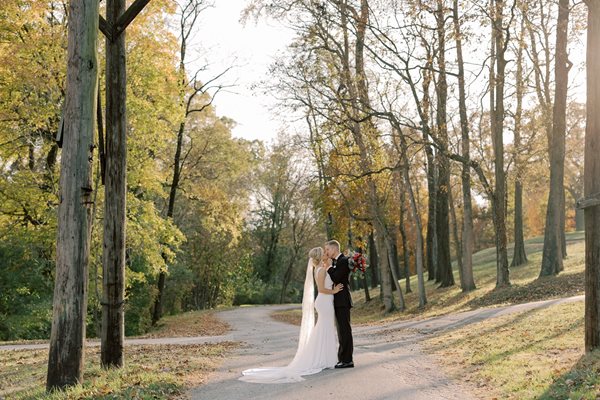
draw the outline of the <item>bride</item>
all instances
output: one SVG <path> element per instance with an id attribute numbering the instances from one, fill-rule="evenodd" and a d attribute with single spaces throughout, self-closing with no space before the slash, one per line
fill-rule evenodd
<path id="1" fill-rule="evenodd" d="M 333 368 L 337 362 L 337 343 L 333 299 L 333 295 L 343 289 L 343 284 L 334 285 L 326 270 L 328 266 L 324 257 L 324 252 L 321 246 L 310 250 L 303 295 L 302 308 L 302 320 L 298 348 L 294 359 L 285 367 L 259 368 L 245 370 L 239 379 L 246 382 L 263 383 L 285 383 L 302 381 L 304 375 L 316 374 L 324 369 Z M 317 282 L 318 295 L 315 301 L 313 279 Z M 314 323 L 314 312 L 315 308 L 318 314 L 317 324 Z"/>

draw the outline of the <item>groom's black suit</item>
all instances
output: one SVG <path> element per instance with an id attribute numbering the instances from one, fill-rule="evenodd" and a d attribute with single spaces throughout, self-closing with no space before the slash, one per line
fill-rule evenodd
<path id="1" fill-rule="evenodd" d="M 342 253 L 338 258 L 333 260 L 333 265 L 328 272 L 334 284 L 344 284 L 344 289 L 334 295 L 334 305 L 337 324 L 338 336 L 339 340 L 338 361 L 345 363 L 349 363 L 353 361 L 353 342 L 352 331 L 350 323 L 350 310 L 353 306 L 349 288 L 349 279 L 350 273 L 348 256 L 346 258 Z"/>

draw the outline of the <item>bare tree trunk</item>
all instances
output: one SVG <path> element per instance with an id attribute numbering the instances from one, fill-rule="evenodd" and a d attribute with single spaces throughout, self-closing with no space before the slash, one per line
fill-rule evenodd
<path id="1" fill-rule="evenodd" d="M 490 75 L 491 126 L 494 154 L 495 176 L 495 186 L 492 198 L 493 215 L 497 256 L 497 288 L 510 285 L 508 264 L 505 199 L 506 195 L 506 181 L 504 167 L 504 152 L 503 127 L 505 110 L 504 105 L 504 90 L 506 61 L 505 56 L 506 46 L 504 34 L 504 0 L 491 0 L 493 16 L 492 23 L 492 53 L 491 62 L 496 64 L 496 71 L 492 68 Z"/>
<path id="2" fill-rule="evenodd" d="M 288 262 L 288 265 L 284 274 L 280 296 L 279 303 L 283 303 L 285 299 L 286 291 L 292 276 L 293 269 L 297 255 L 294 251 L 294 253 Z"/>
<path id="3" fill-rule="evenodd" d="M 60 189 L 60 202 L 58 210 L 58 220 L 56 274 L 53 302 L 53 316 L 50 342 L 46 388 L 50 391 L 81 382 L 83 375 L 84 358 L 85 324 L 87 312 L 88 266 L 89 262 L 92 203 L 92 167 L 94 143 L 93 139 L 95 126 L 98 73 L 97 44 L 99 10 L 97 2 L 75 2 L 69 2 L 68 27 L 68 52 L 66 96 L 64 111 L 63 147 L 61 158 Z"/>
<path id="4" fill-rule="evenodd" d="M 517 55 L 516 86 L 516 103 L 514 135 L 515 165 L 514 214 L 514 249 L 511 267 L 516 267 L 527 263 L 527 257 L 525 248 L 523 222 L 523 202 L 521 177 L 524 172 L 522 170 L 523 166 L 520 158 L 521 146 L 522 106 L 524 92 L 523 69 L 523 53 L 525 45 L 525 20 L 523 19 L 521 23 L 521 31 L 519 39 L 519 47 Z"/>
<path id="5" fill-rule="evenodd" d="M 173 218 L 174 212 L 174 207 L 181 174 L 181 158 L 183 143 L 183 139 L 185 128 L 185 122 L 181 122 L 179 128 L 177 138 L 176 150 L 174 158 L 173 175 L 169 193 L 167 212 L 167 218 Z M 152 325 L 155 325 L 159 321 L 162 316 L 163 298 L 166 280 L 166 271 L 161 270 L 159 273 L 158 284 L 158 293 L 154 305 L 152 319 Z"/>
<path id="6" fill-rule="evenodd" d="M 598 110 L 600 106 L 600 0 L 587 0 L 588 11 L 587 24 L 587 48 L 586 52 L 587 92 L 584 176 L 584 196 L 589 199 L 595 196 L 596 200 L 600 189 L 600 159 L 598 151 L 600 147 L 600 114 Z M 586 264 L 585 273 L 585 348 L 587 352 L 591 351 L 600 347 L 600 209 L 596 201 L 595 205 L 584 208 L 585 216 L 585 260 Z"/>
<path id="7" fill-rule="evenodd" d="M 397 243 L 397 233 L 393 230 L 388 229 L 388 233 L 390 245 L 390 259 L 391 265 L 394 270 L 396 276 L 399 280 L 401 276 L 399 255 Z M 394 284 L 392 290 L 396 290 Z"/>
<path id="8" fill-rule="evenodd" d="M 398 298 L 398 310 L 400 311 L 404 311 L 406 307 L 401 287 L 400 285 L 398 276 L 397 276 L 395 268 L 392 267 L 391 262 L 390 263 L 390 272 L 391 270 L 393 284 L 396 289 L 397 294 Z M 388 248 L 392 248 L 391 244 L 388 244 Z M 391 259 L 391 254 L 389 253 L 388 253 L 390 257 Z"/>
<path id="9" fill-rule="evenodd" d="M 400 215 L 399 228 L 401 236 L 403 252 L 404 271 L 405 279 L 406 293 L 411 293 L 412 291 L 410 281 L 410 263 L 409 248 L 406 231 L 405 225 L 406 217 L 405 200 L 405 196 L 406 190 L 402 187 L 400 198 Z M 402 175 L 399 179 L 403 179 Z"/>
<path id="10" fill-rule="evenodd" d="M 399 132 L 401 142 L 401 146 L 400 148 L 403 159 L 403 166 L 402 170 L 407 193 L 408 193 L 412 212 L 416 227 L 415 226 L 416 236 L 416 269 L 418 282 L 419 300 L 419 306 L 423 307 L 427 304 L 427 300 L 425 288 L 424 267 L 423 241 L 421 216 L 420 216 L 416 200 L 410 179 L 408 158 L 407 151 L 407 147 L 402 132 Z"/>
<path id="11" fill-rule="evenodd" d="M 438 258 L 437 267 L 439 271 L 441 287 L 449 287 L 455 284 L 452 268 L 450 249 L 449 206 L 450 172 L 449 160 L 446 155 L 448 144 L 447 113 L 447 103 L 448 91 L 446 75 L 445 50 L 446 37 L 443 1 L 437 0 L 437 9 L 435 13 L 437 25 L 438 47 L 437 57 L 438 63 L 438 81 L 436 87 L 437 97 L 436 122 L 438 143 L 442 150 L 437 153 L 438 179 L 436 201 L 436 223 Z"/>
<path id="12" fill-rule="evenodd" d="M 436 280 L 437 268 L 437 246 L 436 223 L 436 190 L 435 167 L 432 155 L 429 162 L 430 157 L 428 153 L 427 172 L 428 200 L 428 214 L 426 240 L 426 256 L 427 262 L 428 280 Z M 431 146 L 427 145 L 425 146 L 430 148 L 425 150 L 432 153 Z"/>
<path id="13" fill-rule="evenodd" d="M 343 79 L 350 95 L 351 102 L 350 117 L 351 121 L 349 127 L 360 154 L 360 161 L 359 166 L 362 173 L 367 174 L 367 193 L 369 212 L 373 222 L 376 248 L 379 256 L 381 287 L 385 312 L 388 313 L 396 309 L 393 301 L 389 271 L 391 267 L 389 255 L 390 249 L 385 216 L 381 208 L 380 201 L 375 182 L 370 174 L 372 170 L 371 161 L 373 149 L 367 137 L 368 134 L 376 133 L 376 128 L 369 119 L 362 124 L 357 123 L 363 110 L 370 112 L 371 108 L 368 96 L 367 77 L 364 68 L 364 51 L 366 28 L 368 20 L 369 10 L 367 0 L 361 0 L 360 7 L 356 21 L 356 42 L 354 48 L 355 76 L 352 75 L 349 58 L 351 53 L 349 49 L 347 19 L 349 5 L 344 2 L 340 2 L 341 22 L 344 39 L 344 50 L 341 58 Z"/>
<path id="14" fill-rule="evenodd" d="M 123 367 L 124 325 L 125 254 L 126 238 L 126 164 L 127 153 L 126 148 L 127 129 L 126 110 L 126 62 L 125 31 L 110 40 L 106 40 L 106 160 L 103 265 L 103 318 L 101 344 L 101 362 L 104 367 Z M 125 12 L 126 0 L 107 0 L 106 7 L 107 22 L 111 26 L 116 26 L 118 18 Z"/>
<path id="15" fill-rule="evenodd" d="M 557 275 L 563 268 L 564 204 L 564 170 L 565 148 L 566 116 L 566 102 L 567 98 L 569 63 L 567 54 L 569 7 L 569 0 L 560 0 L 557 24 L 555 67 L 555 95 L 553 111 L 553 127 L 549 146 L 550 154 L 550 187 L 546 217 L 543 254 L 540 276 Z"/>
<path id="16" fill-rule="evenodd" d="M 437 201 L 436 197 L 437 191 L 436 170 L 433 149 L 429 142 L 434 140 L 430 138 L 431 132 L 429 128 L 429 108 L 431 100 L 429 91 L 432 78 L 433 63 L 428 61 L 424 73 L 422 88 L 423 94 L 422 105 L 421 122 L 424 128 L 422 132 L 427 163 L 426 168 L 427 180 L 428 200 L 426 242 L 426 266 L 428 274 L 428 280 L 436 280 L 438 259 L 437 254 L 436 211 Z M 428 60 L 431 60 L 434 55 L 428 54 Z"/>
<path id="17" fill-rule="evenodd" d="M 563 259 L 567 258 L 566 234 L 566 195 L 564 187 L 562 191 L 561 207 L 560 226 L 559 231 L 560 239 L 562 250 L 562 255 Z M 560 271 L 564 270 L 564 264 L 563 264 Z M 564 168 L 564 162 L 563 164 L 563 170 Z"/>
<path id="18" fill-rule="evenodd" d="M 368 244 L 369 252 L 369 262 L 371 273 L 371 288 L 375 288 L 379 285 L 378 270 L 378 256 L 373 233 L 372 231 L 369 235 L 369 246 Z"/>
<path id="19" fill-rule="evenodd" d="M 462 47 L 462 38 L 461 27 L 458 11 L 458 0 L 453 0 L 453 16 L 458 68 L 459 98 L 459 108 L 461 131 L 461 152 L 462 156 L 467 162 L 462 164 L 461 177 L 463 204 L 462 248 L 462 255 L 463 271 L 461 279 L 461 288 L 464 293 L 475 289 L 473 274 L 472 256 L 473 252 L 473 218 L 471 192 L 471 178 L 469 160 L 470 162 L 470 145 L 469 124 L 467 112 L 465 81 L 464 63 Z"/>
<path id="20" fill-rule="evenodd" d="M 458 224 L 455 210 L 455 206 L 451 188 L 449 188 L 448 195 L 450 206 L 450 214 L 452 226 L 452 231 L 453 239 L 455 246 L 457 264 L 459 272 L 459 278 L 462 283 L 464 280 L 464 274 L 461 249 L 461 241 L 458 232 Z"/>

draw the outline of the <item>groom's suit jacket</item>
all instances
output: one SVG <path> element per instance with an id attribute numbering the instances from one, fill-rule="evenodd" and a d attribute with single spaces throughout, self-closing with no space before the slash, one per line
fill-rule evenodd
<path id="1" fill-rule="evenodd" d="M 349 275 L 350 277 L 349 258 L 341 254 L 337 259 L 333 260 L 333 266 L 327 271 L 329 274 L 334 284 L 344 284 L 344 289 L 334 295 L 334 307 L 346 307 L 351 308 L 353 305 L 349 287 Z"/>

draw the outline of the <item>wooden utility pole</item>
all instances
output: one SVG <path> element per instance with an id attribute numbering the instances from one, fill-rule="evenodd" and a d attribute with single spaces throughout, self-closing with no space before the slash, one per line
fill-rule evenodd
<path id="1" fill-rule="evenodd" d="M 127 148 L 126 144 L 127 130 L 126 107 L 126 59 L 125 30 L 150 0 L 137 0 L 126 10 L 126 0 L 106 0 L 106 20 L 101 21 L 101 28 L 106 37 L 106 158 L 104 222 L 102 326 L 101 339 L 101 362 L 104 367 L 123 367 L 124 321 L 125 246 L 126 240 L 126 190 Z"/>
<path id="2" fill-rule="evenodd" d="M 588 11 L 586 67 L 587 73 L 587 100 L 585 146 L 584 177 L 584 194 L 585 198 L 578 202 L 578 207 L 585 209 L 585 260 L 586 264 L 585 273 L 585 348 L 587 352 L 600 347 L 600 205 L 600 157 L 598 153 L 600 146 L 600 114 L 597 109 L 600 103 L 600 0 L 587 0 Z"/>
<path id="3" fill-rule="evenodd" d="M 98 73 L 97 46 L 99 5 L 97 0 L 69 1 L 68 46 L 66 93 L 62 125 L 57 142 L 62 143 L 60 182 L 60 201 L 58 211 L 58 221 L 56 275 L 53 302 L 53 314 L 47 376 L 47 390 L 59 389 L 82 381 L 84 353 L 85 323 L 87 311 L 87 289 L 92 201 L 92 166 L 94 146 L 93 139 L 96 120 L 96 100 Z"/>

